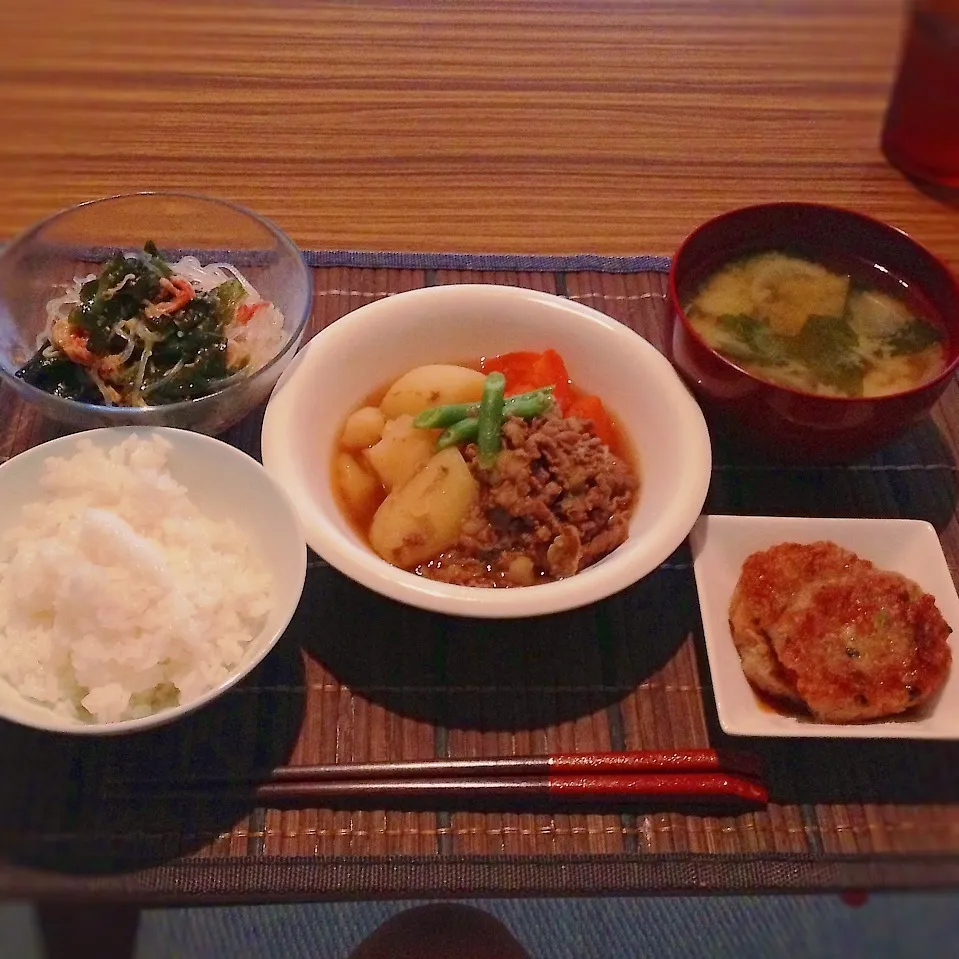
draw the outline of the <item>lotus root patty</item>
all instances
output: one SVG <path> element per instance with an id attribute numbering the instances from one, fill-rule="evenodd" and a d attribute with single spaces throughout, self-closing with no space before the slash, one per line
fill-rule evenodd
<path id="1" fill-rule="evenodd" d="M 747 678 L 757 688 L 776 697 L 802 702 L 789 676 L 783 669 L 770 647 L 767 632 L 797 591 L 811 582 L 840 575 L 854 569 L 873 569 L 872 564 L 833 543 L 820 541 L 810 544 L 784 543 L 750 555 L 744 564 L 730 604 L 729 613 L 730 630 Z"/>
<path id="2" fill-rule="evenodd" d="M 951 631 L 930 595 L 924 593 L 917 584 L 896 573 L 860 567 L 835 578 L 813 582 L 799 589 L 768 632 L 773 650 L 816 719 L 832 722 L 856 722 L 898 713 L 923 703 L 943 685 L 952 659 L 947 639 Z"/>

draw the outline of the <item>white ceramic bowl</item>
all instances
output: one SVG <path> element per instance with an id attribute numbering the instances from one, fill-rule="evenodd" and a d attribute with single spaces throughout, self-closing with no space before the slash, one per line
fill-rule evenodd
<path id="1" fill-rule="evenodd" d="M 132 434 L 146 438 L 159 433 L 172 444 L 166 466 L 176 480 L 185 486 L 191 499 L 202 512 L 214 519 L 232 518 L 255 544 L 274 580 L 274 604 L 259 634 L 248 645 L 242 660 L 225 681 L 193 701 L 140 718 L 110 723 L 85 723 L 58 714 L 43 705 L 26 698 L 0 677 L 0 717 L 23 725 L 54 732 L 83 735 L 111 735 L 142 730 L 165 724 L 214 700 L 248 674 L 271 651 L 291 620 L 303 590 L 306 568 L 306 545 L 297 514 L 289 500 L 252 457 L 216 439 L 189 431 L 159 427 L 113 427 L 77 433 L 47 442 L 16 456 L 0 466 L 0 536 L 18 521 L 21 506 L 38 498 L 38 481 L 48 458 L 72 456 L 81 440 L 89 440 L 99 447 L 111 448 Z"/>
<path id="2" fill-rule="evenodd" d="M 302 350 L 277 385 L 267 407 L 261 438 L 264 468 L 287 490 L 299 513 L 309 545 L 329 563 L 354 580 L 390 598 L 425 609 L 472 617 L 505 618 L 548 614 L 588 604 L 626 588 L 652 571 L 682 543 L 702 509 L 710 477 L 711 451 L 704 417 L 668 361 L 648 342 L 612 318 L 564 298 L 519 288 L 487 285 L 452 285 L 417 290 L 376 301 L 343 317 L 319 334 Z M 347 415 L 371 393 L 419 364 L 464 361 L 514 350 L 540 350 L 555 347 L 565 359 L 573 384 L 600 396 L 632 441 L 640 463 L 641 489 L 627 541 L 595 565 L 568 579 L 529 587 L 493 590 L 434 582 L 392 566 L 374 554 L 339 509 L 330 486 L 331 458 L 337 435 Z"/>

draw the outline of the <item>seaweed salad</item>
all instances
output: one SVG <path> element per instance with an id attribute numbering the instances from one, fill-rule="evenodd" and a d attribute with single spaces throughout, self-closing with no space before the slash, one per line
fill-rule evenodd
<path id="1" fill-rule="evenodd" d="M 276 354 L 284 339 L 282 313 L 271 303 L 262 299 L 248 279 L 229 263 L 202 264 L 190 255 L 170 264 L 149 241 L 139 253 L 117 253 L 95 274 L 75 278 L 63 294 L 48 301 L 46 325 L 38 340 L 36 353 L 15 373 L 23 381 L 53 395 L 80 402 L 116 406 L 153 406 L 196 398 L 220 390 L 231 377 L 252 373 Z"/>

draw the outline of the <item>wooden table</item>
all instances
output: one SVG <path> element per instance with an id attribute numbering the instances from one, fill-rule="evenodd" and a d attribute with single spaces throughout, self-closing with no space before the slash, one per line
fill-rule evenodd
<path id="1" fill-rule="evenodd" d="M 68 11 L 54 0 L 0 6 L 0 111 L 7 131 L 0 141 L 0 239 L 66 205 L 101 195 L 151 189 L 197 191 L 236 200 L 276 220 L 305 249 L 532 253 L 669 254 L 698 222 L 731 207 L 771 200 L 820 200 L 857 208 L 905 229 L 959 270 L 959 214 L 947 203 L 927 196 L 886 163 L 877 144 L 899 40 L 903 7 L 892 0 L 783 0 L 761 5 L 749 0 L 410 0 L 321 4 L 312 0 L 237 0 L 233 4 L 177 0 L 158 6 L 121 0 L 98 0 Z M 852 854 L 870 837 L 886 852 L 931 853 L 936 836 L 885 828 L 876 807 L 861 805 L 841 814 L 810 805 L 797 781 L 799 801 L 774 821 L 756 819 L 755 850 L 811 857 L 824 835 L 829 855 Z M 484 841 L 481 816 L 417 833 L 414 813 L 382 833 L 369 830 L 370 854 L 441 851 L 467 856 Z M 539 282 L 633 322 L 630 304 L 662 297 L 661 277 L 615 278 L 559 271 Z M 317 327 L 379 295 L 428 282 L 422 274 L 338 273 L 336 265 L 317 276 Z M 272 812 L 226 833 L 195 864 L 201 874 L 208 855 L 263 857 L 277 841 L 285 855 L 300 849 L 286 819 Z M 622 890 L 632 882 L 629 830 L 590 816 L 590 825 L 556 833 L 557 851 L 625 850 L 617 861 Z M 709 854 L 732 851 L 723 819 L 683 834 L 669 813 L 653 823 L 653 851 L 690 849 Z M 893 463 L 866 509 L 885 509 L 939 469 L 942 452 L 930 439 L 914 474 Z M 150 887 L 161 901 L 175 900 L 179 874 L 156 883 L 90 881 L 85 897 L 114 893 L 134 900 Z M 309 823 L 318 851 L 340 856 L 352 841 L 353 822 L 338 814 L 332 825 Z M 503 851 L 535 850 L 538 825 L 518 829 L 502 817 Z M 698 696 L 693 646 L 685 644 L 677 695 Z M 395 896 L 400 887 L 385 861 L 360 888 Z M 351 702 L 350 693 L 313 664 L 316 688 Z M 397 719 L 402 734 L 433 749 L 433 730 Z M 206 898 L 239 898 L 247 880 L 239 877 Z M 509 888 L 493 877 L 485 891 L 523 891 L 528 877 L 518 872 Z M 737 504 L 738 478 L 727 472 L 718 496 Z M 801 512 L 812 487 L 796 482 L 788 506 Z M 481 742 L 464 733 L 462 749 L 498 748 L 496 734 Z M 788 863 L 767 885 L 799 885 Z M 671 880 L 673 891 L 697 886 L 699 872 Z M 32 874 L 18 889 L 41 891 L 45 880 Z M 62 881 L 57 895 L 68 898 L 84 885 Z M 801 756 L 800 770 L 816 770 L 819 757 Z M 860 502 L 851 486 L 843 506 L 853 512 Z M 779 502 L 770 487 L 761 506 Z M 394 833 L 411 848 L 389 845 Z M 288 894 L 304 898 L 308 883 Z"/>
<path id="2" fill-rule="evenodd" d="M 106 194 L 157 188 L 205 192 L 233 199 L 272 217 L 304 247 L 418 251 L 670 253 L 697 223 L 724 209 L 760 201 L 795 199 L 831 201 L 871 213 L 905 230 L 959 268 L 957 213 L 923 194 L 886 163 L 878 148 L 879 129 L 899 43 L 902 5 L 894 0 L 772 0 L 452 0 L 322 3 L 307 0 L 172 1 L 157 8 L 127 0 L 96 0 L 69 14 L 60 0 L 4 5 L 0 16 L 0 106 L 8 131 L 0 141 L 0 238 L 67 204 Z"/>

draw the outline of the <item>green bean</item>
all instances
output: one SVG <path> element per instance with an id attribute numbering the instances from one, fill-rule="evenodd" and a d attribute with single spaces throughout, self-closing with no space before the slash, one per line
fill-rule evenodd
<path id="1" fill-rule="evenodd" d="M 448 447 L 473 441 L 477 438 L 479 421 L 477 417 L 467 417 L 459 421 L 448 428 L 438 437 L 435 449 L 439 451 Z"/>
<path id="2" fill-rule="evenodd" d="M 530 419 L 541 414 L 551 404 L 553 387 L 547 387 L 542 389 L 507 398 L 504 404 L 504 418 L 508 416 L 514 416 L 526 419 Z"/>
<path id="3" fill-rule="evenodd" d="M 480 406 L 476 403 L 447 405 L 429 408 L 419 413 L 413 420 L 413 427 L 428 429 L 449 427 L 468 417 L 475 417 L 478 413 Z"/>
<path id="4" fill-rule="evenodd" d="M 428 408 L 419 413 L 413 420 L 413 427 L 428 429 L 449 427 L 467 418 L 476 417 L 479 412 L 479 403 L 455 404 Z M 505 398 L 504 416 L 514 415 L 523 418 L 530 418 L 543 412 L 548 405 L 554 388 L 549 386 Z"/>
<path id="5" fill-rule="evenodd" d="M 504 416 L 504 406 L 505 378 L 502 373 L 492 372 L 486 378 L 478 418 L 478 433 L 477 437 L 478 459 L 480 466 L 487 469 L 492 468 L 501 446 L 501 433 Z"/>

